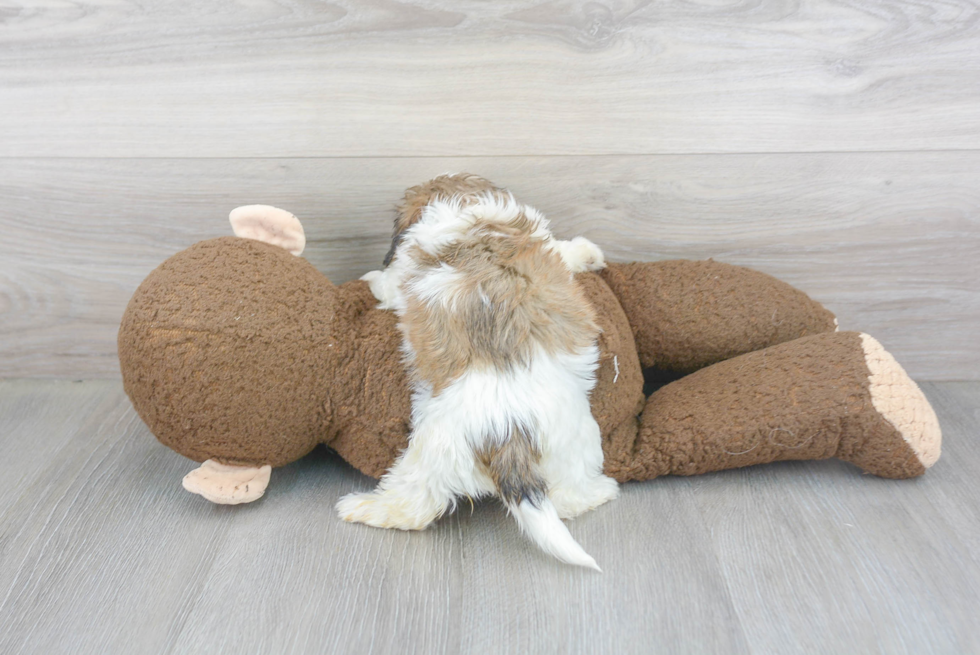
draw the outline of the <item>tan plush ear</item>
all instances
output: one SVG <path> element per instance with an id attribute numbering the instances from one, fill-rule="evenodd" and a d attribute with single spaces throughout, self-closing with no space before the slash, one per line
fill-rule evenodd
<path id="1" fill-rule="evenodd" d="M 238 504 L 251 502 L 261 497 L 264 493 L 270 480 L 272 466 L 266 465 L 257 467 L 227 465 L 208 459 L 199 468 L 187 474 L 181 483 L 186 490 L 200 495 L 215 504 Z"/>
<path id="2" fill-rule="evenodd" d="M 230 213 L 229 217 L 235 236 L 259 240 L 282 248 L 297 256 L 303 252 L 306 243 L 304 230 L 298 218 L 284 210 L 265 205 L 249 205 L 236 208 Z"/>

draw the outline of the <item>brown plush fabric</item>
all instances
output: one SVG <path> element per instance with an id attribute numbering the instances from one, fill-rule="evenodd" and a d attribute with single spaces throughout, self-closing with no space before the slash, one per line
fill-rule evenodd
<path id="1" fill-rule="evenodd" d="M 347 461 L 367 475 L 378 478 L 387 470 L 407 444 L 411 409 L 410 394 L 400 348 L 401 336 L 397 329 L 397 319 L 392 312 L 375 309 L 377 301 L 364 281 L 351 281 L 340 286 L 337 321 L 344 331 L 344 356 L 336 369 L 324 372 L 324 377 L 332 377 L 333 401 L 329 412 L 336 433 L 328 443 Z"/>
<path id="2" fill-rule="evenodd" d="M 748 354 L 702 369 L 660 389 L 649 398 L 635 442 L 624 439 L 605 442 L 606 472 L 621 481 L 647 479 L 667 474 L 690 475 L 782 460 L 804 460 L 837 457 L 856 464 L 864 470 L 883 477 L 903 478 L 921 475 L 925 469 L 899 432 L 874 409 L 869 391 L 869 373 L 858 332 L 817 334 Z"/>
<path id="3" fill-rule="evenodd" d="M 899 478 L 922 474 L 922 468 L 898 432 L 873 409 L 868 391 L 868 370 L 859 337 L 851 332 L 798 336 L 833 328 L 832 316 L 805 295 L 762 274 L 712 262 L 663 262 L 612 266 L 600 276 L 589 272 L 576 278 L 596 310 L 600 327 L 600 363 L 591 406 L 602 431 L 607 473 L 620 480 L 645 479 L 670 473 L 687 475 L 777 460 L 840 457 L 878 475 Z M 336 287 L 304 260 L 263 242 L 230 237 L 202 242 L 170 258 L 148 276 L 128 305 L 117 340 L 124 385 L 137 411 L 160 441 L 186 457 L 227 463 L 280 466 L 300 458 L 322 441 L 367 475 L 380 477 L 407 443 L 411 405 L 394 314 L 378 310 L 366 283 L 355 281 Z M 686 371 L 750 348 L 762 349 L 703 369 L 661 389 L 644 404 L 641 363 Z"/>
<path id="4" fill-rule="evenodd" d="M 277 247 L 253 240 L 227 237 L 201 242 L 167 260 L 147 277 L 130 300 L 119 331 L 118 346 L 124 386 L 139 414 L 162 443 L 193 460 L 215 459 L 227 463 L 254 463 L 281 466 L 303 456 L 328 434 L 322 417 L 326 383 L 338 366 L 339 325 L 334 319 L 337 289 L 309 263 Z"/>
<path id="5" fill-rule="evenodd" d="M 712 261 L 673 260 L 644 263 L 611 264 L 601 274 L 620 301 L 633 329 L 637 350 L 642 366 L 687 373 L 735 356 L 808 335 L 835 330 L 834 315 L 802 292 L 768 275 L 750 269 Z"/>
<path id="6" fill-rule="evenodd" d="M 645 399 L 643 392 L 643 377 L 630 326 L 619 302 L 602 278 L 594 273 L 582 273 L 575 277 L 596 311 L 597 321 L 601 329 L 598 341 L 600 355 L 595 386 L 590 397 L 592 413 L 598 424 L 603 435 L 608 435 L 624 424 L 636 426 L 636 417 L 642 409 Z"/>

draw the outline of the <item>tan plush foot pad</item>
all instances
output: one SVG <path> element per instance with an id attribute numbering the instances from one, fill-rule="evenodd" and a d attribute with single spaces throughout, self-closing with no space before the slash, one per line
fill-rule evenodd
<path id="1" fill-rule="evenodd" d="M 183 479 L 183 486 L 186 490 L 200 495 L 212 502 L 219 504 L 238 504 L 252 502 L 263 495 L 271 477 L 271 466 L 267 465 L 258 468 L 228 465 L 222 464 L 213 460 L 207 460 L 197 469 L 187 474 Z"/>
<path id="2" fill-rule="evenodd" d="M 891 354 L 887 352 L 877 340 L 866 334 L 860 334 L 869 374 L 869 389 L 874 407 L 898 432 L 915 453 L 924 468 L 929 468 L 939 459 L 941 450 L 941 430 L 935 412 L 917 385 L 906 373 Z"/>

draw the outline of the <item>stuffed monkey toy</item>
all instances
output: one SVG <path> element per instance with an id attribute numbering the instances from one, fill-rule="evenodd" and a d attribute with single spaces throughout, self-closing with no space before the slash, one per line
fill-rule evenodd
<path id="1" fill-rule="evenodd" d="M 837 331 L 834 315 L 800 291 L 761 272 L 716 262 L 681 260 L 608 265 L 604 270 L 575 277 L 600 317 L 600 363 L 590 405 L 602 432 L 605 473 L 621 482 L 667 475 L 691 475 L 782 460 L 839 458 L 877 476 L 901 479 L 920 475 L 939 458 L 941 437 L 938 421 L 927 399 L 890 354 L 868 334 Z M 247 206 L 231 212 L 234 235 L 200 242 L 164 261 L 137 289 L 123 316 L 117 342 L 125 389 L 140 416 L 163 444 L 202 465 L 184 478 L 185 488 L 219 504 L 252 502 L 264 494 L 272 469 L 296 461 L 322 442 L 367 476 L 380 477 L 407 444 L 411 400 L 394 313 L 380 310 L 366 282 L 352 281 L 336 286 L 300 256 L 306 241 L 301 223 L 288 212 L 265 206 Z M 643 371 L 657 369 L 686 375 L 645 397 Z"/>

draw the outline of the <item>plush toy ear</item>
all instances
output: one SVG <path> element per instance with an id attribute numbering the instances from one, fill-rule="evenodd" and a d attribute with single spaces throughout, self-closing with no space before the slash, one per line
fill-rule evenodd
<path id="1" fill-rule="evenodd" d="M 229 217 L 235 236 L 259 240 L 282 248 L 297 256 L 303 252 L 306 243 L 304 230 L 299 220 L 292 214 L 284 210 L 265 205 L 249 205 L 236 208 L 230 213 Z"/>

